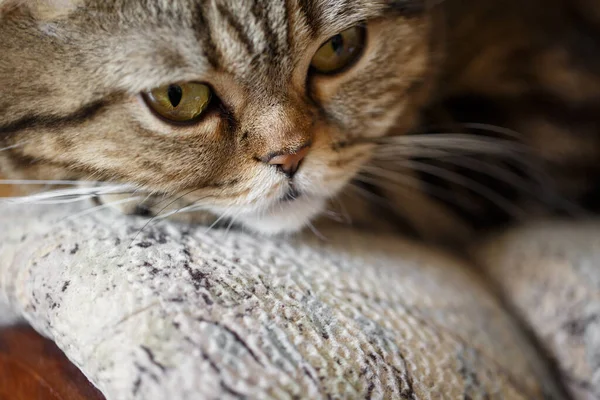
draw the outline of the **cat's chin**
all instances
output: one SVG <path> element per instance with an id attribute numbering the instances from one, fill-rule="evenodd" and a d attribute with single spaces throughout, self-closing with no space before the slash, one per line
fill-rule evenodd
<path id="1" fill-rule="evenodd" d="M 272 236 L 273 235 L 290 234 L 298 232 L 304 228 L 317 216 L 323 211 L 326 203 L 326 199 L 313 197 L 307 197 L 288 202 L 282 202 L 270 207 L 268 211 L 257 213 L 252 213 L 241 215 L 237 220 L 244 227 L 260 234 Z"/>

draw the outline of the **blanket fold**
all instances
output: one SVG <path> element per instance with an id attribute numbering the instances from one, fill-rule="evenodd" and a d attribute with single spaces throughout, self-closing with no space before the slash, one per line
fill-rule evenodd
<path id="1" fill-rule="evenodd" d="M 9 314 L 24 318 L 39 331 L 51 338 L 109 399 L 348 398 L 494 398 L 517 399 L 561 398 L 544 363 L 520 328 L 498 302 L 485 282 L 467 265 L 448 256 L 394 237 L 369 235 L 342 228 L 323 231 L 326 242 L 308 234 L 292 239 L 264 239 L 242 232 L 211 230 L 166 222 L 151 223 L 105 211 L 86 213 L 83 207 L 9 207 L 0 218 L 0 306 L 6 323 Z M 490 258 L 485 258 L 491 274 L 497 269 Z M 496 279 L 510 295 L 511 285 Z M 585 369 L 579 379 L 591 371 Z"/>

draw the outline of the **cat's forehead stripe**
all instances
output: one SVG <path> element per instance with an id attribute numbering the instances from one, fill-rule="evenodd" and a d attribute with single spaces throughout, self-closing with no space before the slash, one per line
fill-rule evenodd
<path id="1" fill-rule="evenodd" d="M 236 64 L 235 60 L 240 58 L 238 45 L 245 50 L 247 57 L 266 56 L 269 63 L 276 62 L 282 64 L 289 46 L 289 33 L 288 4 L 280 2 L 256 1 L 245 3 L 226 3 L 222 1 L 195 2 L 192 20 L 192 26 L 206 59 L 212 68 L 216 70 L 226 70 L 229 65 Z"/>
<path id="2" fill-rule="evenodd" d="M 216 5 L 218 11 L 222 17 L 235 33 L 238 40 L 242 43 L 246 50 L 250 54 L 256 54 L 256 47 L 248 29 L 239 18 L 239 17 L 232 13 L 230 9 L 221 3 L 220 3 Z"/>
<path id="3" fill-rule="evenodd" d="M 211 27 L 209 23 L 209 19 L 205 17 L 205 11 L 203 6 L 204 2 L 196 5 L 192 14 L 193 16 L 193 28 L 197 38 L 201 44 L 204 51 L 204 55 L 208 62 L 214 69 L 218 69 L 222 61 L 221 56 L 214 43 Z"/>
<path id="4" fill-rule="evenodd" d="M 304 1 L 299 1 L 299 10 L 303 15 L 305 20 L 308 25 L 310 30 L 313 37 L 317 36 L 319 32 L 319 26 L 317 22 L 320 18 L 320 11 L 315 1 L 311 0 Z"/>

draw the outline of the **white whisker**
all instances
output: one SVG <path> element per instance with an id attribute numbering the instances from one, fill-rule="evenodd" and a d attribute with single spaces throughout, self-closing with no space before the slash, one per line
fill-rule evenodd
<path id="1" fill-rule="evenodd" d="M 10 150 L 16 148 L 21 147 L 30 142 L 28 141 L 23 141 L 25 142 L 21 142 L 14 145 L 11 145 L 6 147 L 0 148 L 0 152 Z"/>
<path id="2" fill-rule="evenodd" d="M 63 189 L 39 193 L 26 196 L 16 197 L 9 197 L 0 199 L 0 204 L 62 204 L 86 200 L 103 195 L 130 194 L 135 188 L 128 185 L 115 185 L 113 186 L 91 187 L 82 187 L 71 189 Z"/>
<path id="3" fill-rule="evenodd" d="M 376 203 L 381 204 L 387 207 L 391 206 L 391 202 L 387 199 L 381 196 L 371 192 L 359 186 L 354 183 L 347 187 L 351 189 L 359 194 L 365 198 L 369 201 L 372 201 Z M 360 181 L 367 183 L 372 183 L 367 180 L 365 182 L 361 176 L 355 180 Z"/>
<path id="4" fill-rule="evenodd" d="M 409 154 L 417 153 L 419 148 L 451 150 L 463 152 L 470 152 L 492 154 L 504 154 L 508 152 L 524 153 L 528 153 L 529 149 L 524 145 L 511 140 L 499 139 L 462 134 L 431 134 L 427 135 L 411 135 L 385 138 L 380 142 L 381 146 L 375 151 L 379 155 L 388 155 L 397 156 L 399 148 Z"/>
<path id="5" fill-rule="evenodd" d="M 146 224 L 139 230 L 130 243 L 128 247 L 131 247 L 135 242 L 141 233 L 157 219 L 160 217 L 163 212 L 178 201 L 191 194 L 197 191 L 199 189 L 193 189 L 177 197 L 162 208 L 154 217 L 150 218 Z M 175 196 L 168 196 L 158 204 L 163 204 L 167 201 L 173 198 Z"/>
<path id="6" fill-rule="evenodd" d="M 230 217 L 230 221 L 225 231 L 225 236 L 228 235 L 236 221 L 237 218 L 242 214 L 242 210 L 238 210 L 238 212 L 234 215 Z"/>
<path id="7" fill-rule="evenodd" d="M 68 217 L 60 222 L 66 222 L 74 220 L 101 210 L 120 205 L 125 204 L 139 200 L 142 197 L 131 197 L 133 198 L 122 199 L 122 200 L 106 203 L 78 213 Z"/>
<path id="8" fill-rule="evenodd" d="M 411 168 L 442 179 L 460 186 L 464 187 L 494 203 L 515 218 L 522 219 L 526 216 L 526 212 L 509 201 L 509 200 L 476 181 L 463 176 L 454 172 L 430 165 L 422 162 L 412 161 Z M 384 171 L 389 172 L 381 168 L 369 166 L 364 169 L 370 172 Z"/>
<path id="9" fill-rule="evenodd" d="M 329 241 L 329 239 L 320 232 L 314 225 L 314 224 L 309 221 L 307 221 L 307 226 L 313 233 L 318 238 L 323 241 Z"/>
<path id="10" fill-rule="evenodd" d="M 454 157 L 436 158 L 434 159 L 444 162 L 442 163 L 453 165 L 473 171 L 481 173 L 505 183 L 520 190 L 525 193 L 539 196 L 545 188 L 535 182 L 525 179 L 519 175 L 507 169 L 469 157 Z M 408 160 L 392 161 L 394 165 L 409 169 L 414 161 Z M 532 186 L 532 182 L 537 184 Z"/>
<path id="11" fill-rule="evenodd" d="M 338 195 L 338 196 L 335 197 L 336 201 L 338 204 L 340 208 L 341 213 L 346 220 L 348 224 L 352 224 L 352 220 L 351 216 L 343 202 Z"/>
<path id="12" fill-rule="evenodd" d="M 522 134 L 516 131 L 506 128 L 499 126 L 481 123 L 461 123 L 460 125 L 468 129 L 473 129 L 487 131 L 500 134 L 506 136 L 517 139 L 523 138 Z"/>
<path id="13" fill-rule="evenodd" d="M 191 206 L 186 206 L 179 209 L 168 212 L 156 217 L 155 219 L 158 220 L 163 220 L 169 218 L 174 215 L 184 214 L 189 213 L 200 211 L 206 209 L 206 206 L 194 205 L 189 205 Z"/>
<path id="14" fill-rule="evenodd" d="M 348 223 L 348 220 L 341 214 L 332 210 L 327 209 L 323 211 L 322 210 L 321 214 L 336 222 L 341 223 Z"/>
<path id="15" fill-rule="evenodd" d="M 58 186 L 63 185 L 68 186 L 84 184 L 93 184 L 99 186 L 105 185 L 109 185 L 109 183 L 105 182 L 82 181 L 76 180 L 14 180 L 6 179 L 4 180 L 0 180 L 0 185 L 43 185 Z"/>
<path id="16" fill-rule="evenodd" d="M 398 175 L 392 172 L 386 173 L 385 169 L 376 173 L 370 172 L 373 176 L 383 178 L 392 183 L 396 184 L 407 191 L 409 189 L 414 191 L 423 192 L 444 202 L 453 204 L 461 207 L 461 205 L 452 193 L 448 190 L 437 187 L 425 182 L 405 179 L 405 180 L 398 179 Z M 384 187 L 381 182 L 374 178 L 368 177 L 363 175 L 359 175 L 354 179 L 357 181 L 366 183 L 378 187 Z M 377 196 L 384 201 L 390 204 L 385 206 L 394 207 L 401 207 L 401 205 L 392 205 L 391 201 L 381 196 Z M 409 194 L 407 193 L 399 193 L 395 190 L 394 195 L 401 195 L 405 197 Z M 373 194 L 365 189 L 358 187 L 368 193 Z"/>
<path id="17" fill-rule="evenodd" d="M 219 222 L 226 218 L 227 218 L 227 214 L 231 211 L 233 207 L 229 207 L 228 209 L 223 212 L 221 216 L 220 216 L 206 229 L 204 233 L 207 234 L 217 226 Z"/>

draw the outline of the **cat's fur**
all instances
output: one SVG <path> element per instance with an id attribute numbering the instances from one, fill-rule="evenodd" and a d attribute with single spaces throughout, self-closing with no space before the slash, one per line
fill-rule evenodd
<path id="1" fill-rule="evenodd" d="M 205 206 L 211 215 L 231 217 L 246 227 L 265 233 L 296 231 L 324 210 L 328 201 L 337 196 L 369 161 L 378 146 L 372 140 L 389 135 L 397 136 L 432 125 L 459 121 L 491 124 L 513 128 L 556 182 L 560 196 L 575 202 L 593 199 L 592 189 L 599 173 L 600 49 L 598 0 L 537 0 L 439 1 L 417 0 L 0 0 L 0 147 L 17 146 L 0 153 L 0 168 L 5 175 L 34 179 L 88 179 L 132 183 L 138 188 Z M 384 199 L 393 222 L 399 216 L 428 237 L 467 236 L 473 213 L 466 217 L 416 189 L 408 193 L 373 176 L 365 189 Z M 191 127 L 171 126 L 154 117 L 140 99 L 139 93 L 162 85 L 182 81 L 208 82 L 222 102 L 220 112 Z M 368 45 L 357 65 L 337 76 L 308 76 L 310 60 L 321 44 L 344 29 L 367 22 Z M 290 152 L 309 144 L 311 150 L 292 182 L 299 199 L 287 202 L 291 180 L 261 159 L 275 152 Z M 344 208 L 355 222 L 373 220 L 372 205 L 381 216 L 380 203 L 351 203 Z M 398 171 L 376 159 L 372 162 L 421 183 L 410 169 Z M 486 220 L 486 206 L 473 214 Z"/>

